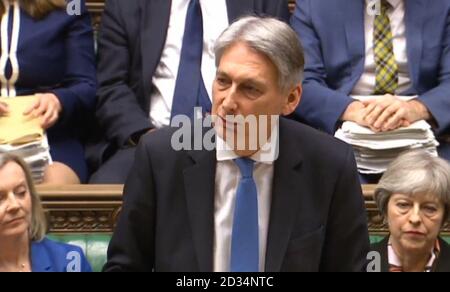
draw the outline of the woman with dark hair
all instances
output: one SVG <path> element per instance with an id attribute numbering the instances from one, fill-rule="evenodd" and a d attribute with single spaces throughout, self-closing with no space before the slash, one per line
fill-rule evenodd
<path id="1" fill-rule="evenodd" d="M 375 191 L 374 198 L 377 205 L 389 227 L 390 235 L 380 242 L 372 246 L 372 250 L 378 252 L 381 256 L 381 272 L 450 272 L 450 247 L 439 235 L 441 228 L 448 219 L 450 208 L 450 166 L 445 160 L 435 157 L 424 151 L 413 151 L 402 155 L 392 163 L 381 179 Z"/>
<path id="2" fill-rule="evenodd" d="M 1 28 L 0 38 L 1 42 L 0 73 L 1 97 L 13 97 L 27 95 L 37 95 L 37 100 L 24 114 L 40 118 L 42 128 L 47 132 L 53 164 L 49 165 L 45 172 L 44 183 L 61 184 L 75 184 L 87 181 L 88 175 L 87 166 L 84 156 L 84 149 L 80 141 L 84 123 L 95 108 L 96 75 L 93 33 L 89 14 L 86 10 L 84 0 L 76 1 L 80 4 L 73 9 L 68 9 L 66 0 L 0 0 Z M 0 116 L 9 113 L 6 104 L 0 104 Z"/>
<path id="3" fill-rule="evenodd" d="M 24 161 L 19 157 L 8 154 L 0 154 L 0 272 L 90 272 L 91 268 L 80 248 L 70 245 L 55 242 L 45 238 L 47 226 L 45 217 L 39 197 L 34 187 L 31 175 Z"/>

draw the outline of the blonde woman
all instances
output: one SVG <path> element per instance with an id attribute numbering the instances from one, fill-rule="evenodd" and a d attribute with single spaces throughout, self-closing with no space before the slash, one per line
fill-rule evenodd
<path id="1" fill-rule="evenodd" d="M 8 154 L 0 154 L 0 272 L 90 272 L 91 268 L 80 248 L 71 245 L 54 242 L 46 238 L 46 221 L 40 200 L 35 190 L 29 170 L 23 160 L 16 156 Z"/>

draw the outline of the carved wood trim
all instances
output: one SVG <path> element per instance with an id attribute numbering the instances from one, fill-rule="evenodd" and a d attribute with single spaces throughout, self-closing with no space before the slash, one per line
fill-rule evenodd
<path id="1" fill-rule="evenodd" d="M 78 186 L 40 186 L 36 189 L 40 195 L 49 223 L 49 232 L 54 233 L 109 233 L 113 232 L 122 204 L 122 198 L 123 186 L 115 185 L 106 185 L 102 186 L 88 185 L 82 185 Z"/>
<path id="2" fill-rule="evenodd" d="M 122 206 L 122 199 L 123 185 L 77 185 L 75 186 L 38 186 L 37 190 L 41 197 L 43 205 L 49 220 L 49 232 L 54 233 L 112 233 Z M 374 235 L 387 235 L 388 229 L 381 216 L 372 197 L 375 189 L 374 186 L 367 185 L 363 187 L 363 191 L 367 213 L 369 234 Z M 445 236 L 450 236 L 450 225 L 448 222 L 444 227 L 442 233 Z"/>
<path id="3" fill-rule="evenodd" d="M 122 199 L 123 185 L 75 185 L 73 186 L 38 186 L 37 190 L 41 197 L 43 205 L 49 220 L 49 231 L 52 233 L 112 233 L 122 206 Z M 374 235 L 387 235 L 388 229 L 381 216 L 372 197 L 375 187 L 370 185 L 363 186 L 363 191 L 367 213 L 369 234 Z M 444 227 L 442 233 L 445 236 L 450 236 L 450 225 L 448 222 Z"/>

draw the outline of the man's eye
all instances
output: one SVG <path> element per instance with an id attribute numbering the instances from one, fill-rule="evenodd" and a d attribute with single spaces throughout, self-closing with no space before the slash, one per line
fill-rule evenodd
<path id="1" fill-rule="evenodd" d="M 246 86 L 245 85 L 244 90 L 247 92 L 252 95 L 258 95 L 260 94 L 260 90 L 253 86 Z"/>
<path id="2" fill-rule="evenodd" d="M 221 86 L 225 86 L 229 83 L 227 79 L 223 78 L 218 78 L 216 79 L 218 84 Z"/>

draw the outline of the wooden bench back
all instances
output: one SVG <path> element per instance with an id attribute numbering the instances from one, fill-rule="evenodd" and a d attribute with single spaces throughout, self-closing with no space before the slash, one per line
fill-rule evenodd
<path id="1" fill-rule="evenodd" d="M 112 233 L 122 206 L 122 199 L 123 185 L 75 185 L 73 186 L 40 186 L 36 189 L 40 195 L 50 223 L 50 233 Z M 368 219 L 368 226 L 370 235 L 383 235 L 387 234 L 388 230 L 372 198 L 375 187 L 371 185 L 364 185 L 363 190 Z M 447 223 L 443 231 L 444 235 L 450 236 L 450 227 Z"/>

